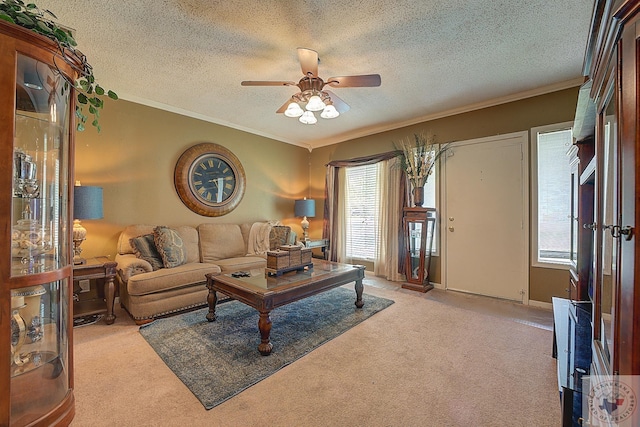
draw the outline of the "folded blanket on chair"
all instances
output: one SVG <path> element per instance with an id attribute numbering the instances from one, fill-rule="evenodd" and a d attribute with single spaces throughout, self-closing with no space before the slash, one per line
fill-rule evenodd
<path id="1" fill-rule="evenodd" d="M 274 220 L 264 222 L 259 222 L 253 223 L 250 229 L 248 241 L 248 254 L 252 255 L 257 254 L 263 254 L 270 250 L 270 233 L 273 226 L 277 225 L 281 225 L 280 221 Z"/>

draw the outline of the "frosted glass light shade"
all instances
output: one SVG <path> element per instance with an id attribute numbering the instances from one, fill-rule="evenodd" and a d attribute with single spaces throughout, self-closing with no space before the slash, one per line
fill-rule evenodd
<path id="1" fill-rule="evenodd" d="M 324 109 L 325 105 L 321 98 L 317 95 L 314 95 L 309 98 L 308 104 L 307 102 L 306 109 L 309 111 L 319 111 Z"/>
<path id="2" fill-rule="evenodd" d="M 317 119 L 314 114 L 310 111 L 306 111 L 300 116 L 299 121 L 304 124 L 313 124 L 317 123 Z"/>
<path id="3" fill-rule="evenodd" d="M 335 118 L 339 116 L 339 112 L 337 111 L 333 105 L 327 105 L 323 110 L 320 116 L 325 119 L 330 119 Z"/>
<path id="4" fill-rule="evenodd" d="M 303 109 L 295 102 L 291 102 L 288 106 L 284 113 L 286 117 L 293 117 L 291 118 L 299 117 L 304 113 Z"/>

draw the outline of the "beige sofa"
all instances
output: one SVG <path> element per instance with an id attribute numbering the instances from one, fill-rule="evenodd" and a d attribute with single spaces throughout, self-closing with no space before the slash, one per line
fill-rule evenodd
<path id="1" fill-rule="evenodd" d="M 169 268 L 151 266 L 155 260 L 147 261 L 136 245 L 145 237 L 154 236 L 155 225 L 129 225 L 119 235 L 116 258 L 118 265 L 117 277 L 120 302 L 138 324 L 148 323 L 156 318 L 206 305 L 207 291 L 205 274 L 210 273 L 231 272 L 266 267 L 266 250 L 274 248 L 281 244 L 295 242 L 295 234 L 287 227 L 264 222 L 257 223 L 231 224 L 204 223 L 196 227 L 188 226 L 168 227 L 178 235 L 184 248 L 184 259 L 182 264 Z"/>

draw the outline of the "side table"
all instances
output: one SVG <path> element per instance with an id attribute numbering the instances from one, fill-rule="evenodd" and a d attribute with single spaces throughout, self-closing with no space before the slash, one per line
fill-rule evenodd
<path id="1" fill-rule="evenodd" d="M 114 281 L 116 274 L 117 262 L 110 260 L 106 257 L 91 258 L 86 260 L 85 264 L 74 265 L 73 270 L 73 279 L 74 283 L 82 280 L 98 279 L 104 281 L 104 294 L 106 302 L 98 299 L 74 302 L 73 318 L 91 314 L 106 313 L 105 319 L 105 323 L 110 325 L 114 323 L 116 317 L 114 314 L 115 286 Z"/>
<path id="2" fill-rule="evenodd" d="M 301 242 L 305 245 L 306 248 L 318 248 L 322 249 L 323 259 L 327 260 L 327 250 L 329 246 L 329 239 L 315 239 L 317 240 L 308 239 Z"/>

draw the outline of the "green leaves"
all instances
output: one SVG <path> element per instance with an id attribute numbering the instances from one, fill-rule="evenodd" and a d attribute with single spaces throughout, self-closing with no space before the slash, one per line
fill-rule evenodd
<path id="1" fill-rule="evenodd" d="M 0 19 L 20 26 L 47 37 L 58 43 L 63 58 L 70 63 L 80 62 L 82 73 L 75 82 L 70 82 L 76 90 L 77 96 L 76 110 L 77 126 L 77 131 L 83 131 L 88 118 L 84 113 L 85 106 L 93 117 L 91 124 L 100 132 L 99 119 L 99 110 L 103 108 L 103 101 L 100 97 L 105 96 L 105 89 L 96 83 L 92 68 L 88 63 L 85 56 L 75 49 L 77 43 L 72 34 L 71 30 L 57 23 L 57 16 L 52 12 L 46 9 L 41 9 L 34 3 L 25 4 L 22 0 L 0 0 Z M 119 95 L 109 89 L 106 93 L 110 99 L 117 100 Z M 69 89 L 69 85 L 65 84 L 61 90 L 63 92 Z"/>

